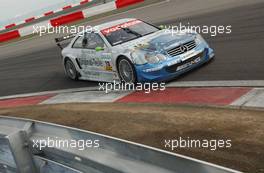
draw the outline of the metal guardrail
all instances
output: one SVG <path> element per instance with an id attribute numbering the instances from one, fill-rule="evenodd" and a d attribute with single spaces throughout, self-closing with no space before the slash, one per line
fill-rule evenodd
<path id="1" fill-rule="evenodd" d="M 236 171 L 205 162 L 154 148 L 116 138 L 96 133 L 68 127 L 32 120 L 0 116 L 0 172 L 3 173 L 88 173 L 161 173 L 239 173 Z M 51 147 L 46 146 L 42 148 L 40 147 L 44 141 L 48 141 L 49 139 L 65 141 L 98 141 L 98 146 L 81 150 L 73 146 L 69 147 L 65 145 L 62 147 L 55 146 Z"/>
<path id="2" fill-rule="evenodd" d="M 41 17 L 34 20 L 32 22 L 19 24 L 13 27 L 0 30 L 0 34 L 3 33 L 4 33 L 24 27 L 37 24 L 51 19 L 56 18 L 60 16 L 72 13 L 79 10 L 93 8 L 93 7 L 108 3 L 113 1 L 115 0 L 93 0 L 86 4 L 81 5 L 73 7 L 69 9 L 60 11 L 50 15 Z"/>

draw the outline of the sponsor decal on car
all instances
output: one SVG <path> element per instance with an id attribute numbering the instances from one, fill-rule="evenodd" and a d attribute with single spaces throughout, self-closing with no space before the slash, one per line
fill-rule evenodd
<path id="1" fill-rule="evenodd" d="M 182 61 L 186 61 L 187 59 L 191 58 L 196 55 L 199 54 L 197 51 L 193 50 L 190 51 L 185 53 L 186 54 L 181 55 L 181 59 Z"/>
<path id="2" fill-rule="evenodd" d="M 114 32 L 120 30 L 122 29 L 120 28 L 127 28 L 131 26 L 135 25 L 142 22 L 143 21 L 137 20 L 133 20 L 131 21 L 117 25 L 116 25 L 112 27 L 101 30 L 101 32 L 105 35 L 110 34 L 108 33 Z"/>
<path id="3" fill-rule="evenodd" d="M 103 67 L 104 65 L 102 61 L 98 58 L 86 59 L 80 58 L 78 59 L 81 66 L 92 66 Z"/>
<path id="4" fill-rule="evenodd" d="M 182 65 L 178 66 L 176 71 L 178 71 L 189 67 L 200 62 L 201 60 L 200 56 L 199 58 L 198 56 L 197 58 L 193 60 Z"/>
<path id="5" fill-rule="evenodd" d="M 112 71 L 112 67 L 109 61 L 105 61 L 106 67 L 105 65 L 105 70 L 108 71 Z"/>

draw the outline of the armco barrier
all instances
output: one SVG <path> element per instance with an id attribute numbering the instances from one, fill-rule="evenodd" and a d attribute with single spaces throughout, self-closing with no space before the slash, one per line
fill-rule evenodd
<path id="1" fill-rule="evenodd" d="M 82 5 L 89 2 L 89 0 L 84 0 L 80 2 L 80 5 Z"/>
<path id="2" fill-rule="evenodd" d="M 116 5 L 115 1 L 112 1 L 105 4 L 103 4 L 96 6 L 95 6 L 92 8 L 84 9 L 83 12 L 84 17 L 86 18 L 96 15 L 111 11 L 116 10 Z"/>
<path id="3" fill-rule="evenodd" d="M 64 7 L 61 9 L 65 10 L 73 7 L 70 5 Z"/>
<path id="4" fill-rule="evenodd" d="M 15 31 L 11 31 L 6 33 L 0 34 L 0 43 L 3 42 L 17 38 L 21 37 L 20 36 L 19 31 L 17 30 L 13 30 Z"/>
<path id="5" fill-rule="evenodd" d="M 133 173 L 213 173 L 239 173 L 236 171 L 180 155 L 153 148 L 139 144 L 108 136 L 92 132 L 72 128 L 53 124 L 30 120 L 4 117 L 0 116 L 0 172 L 7 173 Z M 67 146 L 67 142 L 73 143 Z M 78 150 L 77 146 L 81 147 Z"/>
<path id="6" fill-rule="evenodd" d="M 73 13 L 59 17 L 51 20 L 50 22 L 53 27 L 58 26 L 69 23 L 79 20 L 84 19 L 84 16 L 82 11 L 78 11 L 78 12 Z"/>
<path id="7" fill-rule="evenodd" d="M 116 4 L 117 8 L 120 8 L 128 6 L 134 4 L 145 1 L 143 0 L 116 0 Z"/>
<path id="8" fill-rule="evenodd" d="M 81 8 L 85 4 L 89 2 L 96 1 L 100 1 L 98 0 L 83 0 L 76 4 L 67 5 L 61 8 L 54 11 L 48 11 L 42 14 L 43 15 L 33 16 L 20 22 L 15 23 L 11 24 L 10 24 L 6 26 L 2 29 L 1 27 L 0 30 L 0 31 L 3 30 L 12 28 L 16 26 L 23 25 L 23 24 L 32 22 L 34 20 L 32 20 L 33 18 L 37 20 L 38 19 L 40 19 L 47 16 L 52 15 L 56 13 L 61 13 L 63 11 L 68 11 L 68 9 L 75 7 Z"/>
<path id="9" fill-rule="evenodd" d="M 143 0 L 103 0 L 99 1 L 91 0 L 84 0 L 79 3 L 79 6 L 91 2 L 98 2 L 98 5 L 93 6 L 89 8 L 83 9 L 82 11 L 78 11 L 58 17 L 53 18 L 50 20 L 43 20 L 37 23 L 29 25 L 26 25 L 21 28 L 18 29 L 18 30 L 0 34 L 0 43 L 3 42 L 14 39 L 15 38 L 21 37 L 32 34 L 34 30 L 33 31 L 33 26 L 41 26 L 43 23 L 45 27 L 49 24 L 54 27 L 66 24 L 83 19 L 89 17 L 111 11 L 134 4 L 145 1 Z M 24 23 L 29 23 L 33 21 L 39 20 L 39 17 L 33 17 L 25 20 Z M 43 14 L 42 18 L 43 17 L 51 15 L 55 13 L 54 11 L 50 11 L 48 12 Z M 64 10 L 75 7 L 73 6 L 75 5 L 70 5 L 62 8 Z M 16 26 L 16 24 L 12 24 L 7 26 L 4 28 L 9 28 L 9 29 L 15 26 Z"/>
<path id="10" fill-rule="evenodd" d="M 7 28 L 5 29 L 11 28 L 17 25 L 13 23 L 14 24 L 10 24 L 4 27 Z"/>
<path id="11" fill-rule="evenodd" d="M 36 19 L 34 18 L 36 17 L 32 17 L 27 19 L 26 18 L 25 22 L 28 23 Z"/>
<path id="12" fill-rule="evenodd" d="M 44 13 L 44 16 L 46 16 L 54 14 L 54 12 L 53 11 L 49 11 L 49 12 Z"/>

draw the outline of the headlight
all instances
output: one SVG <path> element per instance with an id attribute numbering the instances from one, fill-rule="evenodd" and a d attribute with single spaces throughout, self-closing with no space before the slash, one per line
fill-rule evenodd
<path id="1" fill-rule="evenodd" d="M 198 34 L 197 33 L 196 38 L 195 40 L 197 44 L 200 44 L 204 42 L 204 40 L 200 34 Z"/>
<path id="2" fill-rule="evenodd" d="M 154 55 L 146 54 L 145 56 L 145 60 L 146 59 L 148 63 L 153 64 L 158 63 L 158 62 L 166 60 L 166 56 L 162 55 L 163 54 L 158 54 Z"/>
<path id="3" fill-rule="evenodd" d="M 158 54 L 156 55 L 160 61 L 163 61 L 167 59 L 168 58 L 164 55 L 162 54 Z"/>
<path id="4" fill-rule="evenodd" d="M 158 62 L 166 60 L 168 58 L 165 55 L 161 54 L 156 54 L 154 53 L 150 54 L 145 52 L 139 51 L 134 51 L 136 52 L 132 52 L 131 55 L 132 58 L 136 65 L 137 64 L 139 65 L 147 63 L 154 64 L 158 63 Z"/>
<path id="5" fill-rule="evenodd" d="M 207 43 L 199 33 L 198 35 L 197 33 L 196 38 L 195 40 L 197 45 L 201 44 L 205 44 L 208 48 L 208 44 Z"/>
<path id="6" fill-rule="evenodd" d="M 154 64 L 159 62 L 160 61 L 158 57 L 154 55 L 152 55 L 147 54 L 145 55 L 145 59 L 146 59 L 148 63 Z"/>
<path id="7" fill-rule="evenodd" d="M 137 51 L 136 52 L 132 52 L 131 55 L 132 59 L 134 63 L 140 65 L 148 63 L 147 62 L 145 58 L 145 54 L 141 52 Z"/>

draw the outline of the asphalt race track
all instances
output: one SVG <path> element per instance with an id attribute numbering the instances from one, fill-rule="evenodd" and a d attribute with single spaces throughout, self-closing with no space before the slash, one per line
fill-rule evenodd
<path id="1" fill-rule="evenodd" d="M 173 11 L 173 5 L 176 6 L 179 0 L 165 2 L 162 4 L 141 9 L 132 10 L 131 12 L 121 14 L 91 22 L 90 24 L 96 24 L 104 21 L 116 19 L 124 17 L 135 17 L 152 22 L 156 24 L 176 25 L 180 22 L 185 23 L 189 22 L 193 25 L 232 25 L 232 33 L 219 35 L 215 37 L 208 35 L 203 35 L 211 46 L 215 49 L 216 55 L 216 59 L 202 67 L 191 72 L 177 79 L 179 81 L 201 81 L 224 80 L 264 80 L 264 1 L 244 5 L 240 5 L 230 8 L 217 8 L 217 10 L 212 9 L 205 12 L 201 10 L 194 11 L 193 14 L 178 15 L 177 10 Z M 97 82 L 81 81 L 76 82 L 70 80 L 65 77 L 61 63 L 60 50 L 55 44 L 53 38 L 56 36 L 52 35 L 41 38 L 36 38 L 18 43 L 13 45 L 1 46 L 0 49 L 0 96 L 62 89 L 84 87 L 97 85 Z M 159 15 L 166 12 L 167 16 Z"/>

